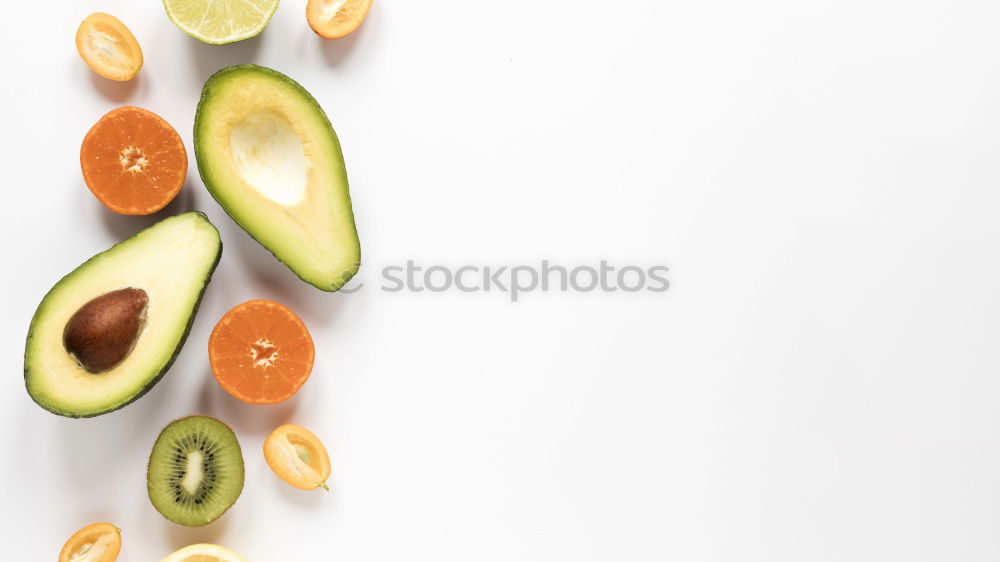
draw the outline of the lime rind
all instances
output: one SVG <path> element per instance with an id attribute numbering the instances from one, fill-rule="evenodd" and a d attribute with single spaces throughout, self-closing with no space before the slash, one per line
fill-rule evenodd
<path id="1" fill-rule="evenodd" d="M 163 0 L 164 7 L 170 20 L 185 33 L 203 42 L 214 45 L 221 45 L 241 41 L 258 35 L 269 23 L 279 4 L 279 0 Z"/>

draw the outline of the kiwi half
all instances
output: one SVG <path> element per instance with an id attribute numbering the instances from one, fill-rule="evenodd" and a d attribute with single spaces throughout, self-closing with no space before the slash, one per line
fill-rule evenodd
<path id="1" fill-rule="evenodd" d="M 191 416 L 176 420 L 164 428 L 153 446 L 147 470 L 147 488 L 151 503 L 164 517 L 178 524 L 195 527 L 205 525 L 217 519 L 231 507 L 241 494 L 244 483 L 244 464 L 240 445 L 233 431 L 223 422 L 207 416 Z"/>

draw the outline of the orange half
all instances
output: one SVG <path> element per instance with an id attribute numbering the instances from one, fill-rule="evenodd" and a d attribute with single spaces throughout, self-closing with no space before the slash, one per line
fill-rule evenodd
<path id="1" fill-rule="evenodd" d="M 73 562 L 86 560 L 88 562 L 114 562 L 117 558 L 121 548 L 121 538 L 119 529 L 110 523 L 103 522 L 89 525 L 76 532 L 64 545 L 59 555 L 58 562 Z"/>
<path id="2" fill-rule="evenodd" d="M 300 318 L 282 304 L 267 300 L 254 300 L 240 304 L 228 312 L 215 327 L 209 339 L 209 360 L 215 379 L 229 394 L 242 401 L 253 404 L 275 404 L 291 398 L 307 380 L 311 372 L 314 359 L 314 345 L 308 330 Z"/>
<path id="3" fill-rule="evenodd" d="M 332 39 L 341 38 L 349 34 L 359 27 L 366 17 L 372 5 L 372 0 L 308 0 L 306 11 L 307 20 L 311 28 L 319 35 L 325 38 Z"/>
<path id="4" fill-rule="evenodd" d="M 122 22 L 112 15 L 98 12 L 90 15 L 79 26 L 76 35 L 76 47 L 82 59 L 92 70 L 103 77 L 118 81 L 126 81 L 136 76 L 143 65 L 143 54 L 139 44 L 132 33 Z"/>
<path id="5" fill-rule="evenodd" d="M 147 215 L 162 209 L 181 191 L 187 174 L 187 155 L 181 136 L 163 119 L 150 111 L 137 107 L 127 106 L 113 110 L 101 118 L 88 132 L 82 144 L 80 158 L 84 179 L 91 192 L 112 211 L 127 215 Z"/>

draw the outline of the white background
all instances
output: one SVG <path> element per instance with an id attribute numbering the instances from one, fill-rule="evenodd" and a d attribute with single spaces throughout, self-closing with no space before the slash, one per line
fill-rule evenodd
<path id="1" fill-rule="evenodd" d="M 124 530 L 123 561 L 148 562 L 192 542 L 217 542 L 261 562 L 337 561 L 989 561 L 1000 559 L 1000 220 L 1000 111 L 1000 12 L 994 2 L 873 0 L 543 1 L 525 3 L 377 0 L 367 22 L 351 38 L 327 43 L 308 30 L 302 0 L 284 0 L 268 29 L 254 40 L 223 47 L 206 46 L 177 31 L 155 0 L 11 3 L 0 22 L 4 51 L 2 164 L 4 261 L 0 391 L 4 560 L 53 561 L 64 540 L 83 524 L 110 519 Z M 132 103 L 158 112 L 181 132 L 189 151 L 196 99 L 210 73 L 245 61 L 271 66 L 300 81 L 325 107 L 344 145 L 369 288 L 352 296 L 322 293 L 296 279 L 228 219 L 200 183 L 193 160 L 180 200 L 153 218 L 120 217 L 104 209 L 84 187 L 77 156 L 84 133 L 106 110 Z M 34 406 L 23 389 L 21 353 L 29 319 L 50 285 L 84 260 L 166 214 L 203 209 L 221 230 L 226 249 L 186 346 L 172 370 L 147 397 L 121 411 L 91 420 L 61 419 Z M 275 407 L 249 407 L 229 397 L 212 380 L 206 357 L 207 335 L 226 309 L 253 297 L 279 299 L 302 315 L 318 343 L 313 377 L 292 401 Z M 185 529 L 162 519 L 145 497 L 145 462 L 154 438 L 167 421 L 194 412 L 214 415 L 233 425 L 243 445 L 248 473 L 244 494 L 228 514 L 205 529 Z M 515 305 L 502 293 L 389 294 L 379 291 L 379 268 L 413 259 L 425 264 L 529 264 L 545 258 L 564 264 L 669 265 L 672 288 L 667 294 L 531 294 Z M 300 492 L 279 481 L 262 461 L 261 444 L 268 431 L 286 421 L 302 423 L 324 438 L 334 460 L 333 493 Z M 72 39 L 79 20 L 97 9 L 113 13 L 131 27 L 144 49 L 146 64 L 135 84 L 117 85 L 93 75 L 77 57 Z"/>

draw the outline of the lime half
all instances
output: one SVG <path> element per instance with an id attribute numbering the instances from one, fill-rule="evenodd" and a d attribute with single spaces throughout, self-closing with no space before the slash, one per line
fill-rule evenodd
<path id="1" fill-rule="evenodd" d="M 279 0 L 163 0 L 166 11 L 172 22 L 184 32 L 206 43 L 219 45 L 243 40 L 258 35 L 268 23 L 278 6 Z"/>

